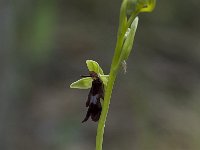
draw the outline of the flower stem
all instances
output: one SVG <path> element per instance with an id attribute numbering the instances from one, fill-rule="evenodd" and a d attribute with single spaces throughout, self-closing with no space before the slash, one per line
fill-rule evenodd
<path id="1" fill-rule="evenodd" d="M 105 93 L 103 105 L 101 115 L 98 124 L 96 139 L 96 150 L 102 150 L 103 139 L 105 124 L 107 116 L 109 110 L 109 106 L 113 88 L 117 74 L 123 60 L 123 59 L 127 59 L 128 56 L 130 52 L 130 47 L 132 50 L 132 46 L 134 41 L 135 31 L 136 33 L 138 19 L 136 19 L 136 17 L 140 12 L 142 9 L 142 12 L 150 12 L 154 9 L 156 0 L 143 0 L 137 1 L 138 5 L 136 3 L 136 8 L 135 9 L 132 13 L 130 17 L 127 17 L 126 11 L 127 13 L 128 0 L 123 0 L 122 3 L 120 11 L 120 18 L 116 45 L 109 75 L 109 77 L 107 85 L 105 88 Z M 131 39 L 130 36 L 128 42 L 128 46 L 123 49 L 123 45 L 126 41 L 125 33 L 127 32 L 128 28 L 132 30 L 132 35 Z M 145 8 L 143 7 L 146 6 Z"/>
<path id="2" fill-rule="evenodd" d="M 97 133 L 96 138 L 96 150 L 102 150 L 103 139 L 104 131 L 105 124 L 109 108 L 110 101 L 114 84 L 117 74 L 119 66 L 117 66 L 115 65 L 119 63 L 117 62 L 120 55 L 120 51 L 122 47 L 123 43 L 123 37 L 125 33 L 122 33 L 123 36 L 119 36 L 117 40 L 117 42 L 114 55 L 113 58 L 111 67 L 110 71 L 109 78 L 105 91 L 105 95 L 104 99 L 103 106 L 100 119 L 98 123 Z"/>
<path id="3" fill-rule="evenodd" d="M 98 125 L 96 140 L 96 150 L 102 150 L 103 139 L 104 131 L 105 124 L 109 108 L 110 101 L 113 88 L 114 83 L 116 78 L 116 73 L 111 73 L 109 77 L 109 80 L 107 86 L 104 100 L 103 107 L 101 114 L 101 115 Z"/>

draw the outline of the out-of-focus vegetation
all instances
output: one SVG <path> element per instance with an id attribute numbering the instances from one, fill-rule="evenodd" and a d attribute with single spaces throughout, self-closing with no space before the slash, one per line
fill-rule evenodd
<path id="1" fill-rule="evenodd" d="M 16 1 L 2 0 L 0 4 L 0 99 L 0 150 L 20 150 L 24 149 L 33 150 L 77 150 L 81 149 L 94 150 L 97 123 L 91 122 L 80 124 L 85 114 L 85 103 L 88 91 L 69 90 L 69 84 L 79 78 L 79 74 L 87 73 L 84 63 L 86 59 L 92 59 L 98 61 L 107 75 L 115 45 L 118 23 L 119 9 L 121 1 L 112 0 L 108 1 L 104 0 L 98 1 L 87 0 L 83 1 L 45 0 L 20 0 Z M 183 1 L 173 0 L 167 1 L 159 0 L 155 10 L 150 14 L 140 14 L 140 22 L 135 40 L 134 51 L 129 58 L 127 74 L 121 73 L 117 80 L 113 95 L 106 127 L 106 132 L 104 140 L 104 148 L 111 150 L 125 149 L 130 150 L 153 150 L 157 149 L 168 150 L 200 150 L 200 128 L 200 113 L 199 109 L 200 103 L 200 34 L 200 19 L 199 15 L 200 4 L 199 0 Z"/>

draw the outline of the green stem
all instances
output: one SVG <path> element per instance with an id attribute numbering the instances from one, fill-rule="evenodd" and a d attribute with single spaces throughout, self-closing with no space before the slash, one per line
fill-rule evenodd
<path id="1" fill-rule="evenodd" d="M 113 88 L 114 83 L 116 78 L 116 73 L 114 73 L 112 72 L 109 77 L 109 80 L 107 86 L 104 100 L 103 107 L 100 119 L 98 125 L 96 140 L 96 150 L 102 150 L 103 139 L 104 131 L 105 124 L 109 108 L 110 101 Z"/>
<path id="2" fill-rule="evenodd" d="M 130 26 L 132 22 L 138 13 L 137 11 L 134 13 L 133 13 L 125 26 L 122 26 L 121 23 L 120 23 L 118 31 L 118 36 L 116 45 L 114 55 L 112 61 L 111 67 L 109 75 L 109 79 L 105 90 L 105 94 L 104 99 L 103 106 L 100 119 L 99 119 L 97 131 L 96 140 L 96 150 L 102 150 L 103 140 L 104 131 L 105 125 L 106 120 L 109 109 L 109 106 L 111 98 L 113 88 L 114 84 L 117 74 L 118 70 L 120 66 L 120 62 L 118 61 L 122 61 L 120 59 L 121 51 L 124 41 L 124 36 L 127 30 Z M 125 10 L 121 9 L 121 14 L 125 12 L 122 12 Z M 122 2 L 122 8 L 125 7 L 126 3 L 124 6 Z M 124 1 L 124 3 L 126 2 L 128 1 Z M 120 19 L 123 20 L 125 19 Z"/>
<path id="3" fill-rule="evenodd" d="M 136 1 L 135 8 L 131 15 L 127 21 L 127 15 L 126 13 L 128 4 L 128 0 L 123 0 L 122 3 L 120 11 L 120 18 L 118 32 L 117 41 L 114 54 L 112 61 L 108 82 L 106 87 L 105 88 L 105 94 L 102 111 L 101 114 L 99 121 L 97 130 L 96 143 L 96 150 L 102 150 L 103 139 L 105 124 L 107 116 L 109 110 L 109 106 L 113 88 L 115 80 L 117 76 L 117 73 L 121 64 L 121 63 L 126 56 L 127 58 L 129 54 L 126 55 L 127 49 L 129 52 L 129 47 L 125 47 L 124 51 L 123 48 L 124 41 L 126 44 L 125 34 L 127 30 L 131 25 L 136 17 L 141 11 L 144 12 L 150 12 L 154 9 L 156 0 L 144 0 Z M 134 40 L 134 39 L 136 28 L 134 29 L 134 34 L 132 38 L 130 39 Z M 134 43 L 130 43 L 131 49 L 133 44 Z M 144 8 L 147 10 L 142 10 Z M 134 0 L 133 3 L 135 2 Z"/>
<path id="4" fill-rule="evenodd" d="M 105 92 L 104 103 L 103 101 L 103 106 L 100 119 L 98 124 L 96 140 L 96 150 L 102 150 L 103 139 L 104 131 L 105 124 L 109 108 L 110 101 L 114 84 L 117 74 L 117 73 L 119 66 L 116 66 L 117 63 L 118 65 L 117 61 L 120 55 L 120 51 L 122 47 L 123 43 L 123 37 L 125 33 L 123 33 L 122 36 L 118 37 L 118 38 L 115 50 L 110 71 L 109 78 Z"/>

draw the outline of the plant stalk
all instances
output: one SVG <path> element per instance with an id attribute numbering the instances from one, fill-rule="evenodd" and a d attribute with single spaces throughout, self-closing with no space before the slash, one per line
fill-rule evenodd
<path id="1" fill-rule="evenodd" d="M 123 22 L 120 22 L 118 30 L 118 34 L 117 41 L 112 62 L 107 85 L 105 88 L 105 93 L 103 105 L 101 115 L 98 124 L 96 139 L 96 150 L 102 150 L 103 140 L 104 131 L 107 115 L 109 110 L 109 106 L 111 98 L 112 92 L 116 77 L 122 61 L 120 58 L 121 52 L 123 45 L 124 41 L 124 37 L 127 30 L 130 26 L 133 21 L 137 15 L 139 11 L 135 11 L 130 17 L 128 21 L 125 26 L 122 26 Z M 123 8 L 127 8 L 126 7 L 127 0 L 124 0 L 122 4 L 121 9 L 120 16 L 121 16 L 125 17 L 126 16 L 123 16 L 124 10 Z M 123 18 L 121 19 L 120 17 L 121 21 L 125 21 L 125 19 Z"/>
<path id="2" fill-rule="evenodd" d="M 106 120 L 109 108 L 109 106 L 111 98 L 113 88 L 114 84 L 117 74 L 119 67 L 120 66 L 116 66 L 118 59 L 120 56 L 120 51 L 122 47 L 123 43 L 123 37 L 125 33 L 122 33 L 123 36 L 119 36 L 117 40 L 117 42 L 114 55 L 113 58 L 111 67 L 109 75 L 109 79 L 105 90 L 105 95 L 104 99 L 103 106 L 100 119 L 99 119 L 97 131 L 96 140 L 96 150 L 102 150 L 103 140 L 104 131 L 105 125 Z"/>

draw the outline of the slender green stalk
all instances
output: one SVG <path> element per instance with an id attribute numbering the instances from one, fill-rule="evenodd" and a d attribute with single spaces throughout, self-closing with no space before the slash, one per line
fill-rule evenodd
<path id="1" fill-rule="evenodd" d="M 140 12 L 150 12 L 154 9 L 156 1 L 154 0 L 136 0 L 136 6 L 135 10 L 133 10 L 131 16 L 130 16 L 127 21 L 127 10 L 128 0 L 123 0 L 122 3 L 120 11 L 120 18 L 118 32 L 117 41 L 112 62 L 107 85 L 105 89 L 105 94 L 104 99 L 103 106 L 100 119 L 98 125 L 96 139 L 96 150 L 102 150 L 103 139 L 105 124 L 107 116 L 109 110 L 109 106 L 111 98 L 112 92 L 116 77 L 122 61 L 128 59 L 129 54 L 132 48 L 132 47 L 137 26 L 138 19 L 136 19 L 136 17 L 139 13 Z M 128 30 L 129 28 L 131 31 L 132 36 L 125 36 Z M 135 0 L 131 2 L 135 3 Z M 127 44 L 126 42 L 127 39 Z"/>
<path id="2" fill-rule="evenodd" d="M 103 107 L 100 120 L 99 120 L 97 132 L 96 141 L 96 150 L 102 150 L 103 139 L 104 131 L 105 124 L 107 115 L 108 113 L 110 101 L 113 88 L 114 83 L 116 78 L 116 73 L 111 73 L 109 77 L 108 85 L 107 86 L 108 88 L 106 90 L 105 97 L 103 105 Z"/>
<path id="3" fill-rule="evenodd" d="M 109 78 L 105 92 L 104 102 L 103 104 L 103 108 L 102 110 L 100 119 L 98 125 L 96 140 L 96 150 L 102 150 L 103 139 L 104 131 L 105 124 L 109 108 L 109 106 L 111 98 L 113 88 L 114 84 L 117 74 L 117 72 L 119 68 L 119 66 L 116 66 L 116 65 L 118 61 L 117 61 L 120 56 L 120 51 L 122 47 L 123 43 L 123 39 L 125 32 L 118 37 L 118 38 L 115 50 L 110 71 Z"/>

